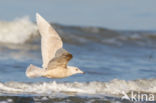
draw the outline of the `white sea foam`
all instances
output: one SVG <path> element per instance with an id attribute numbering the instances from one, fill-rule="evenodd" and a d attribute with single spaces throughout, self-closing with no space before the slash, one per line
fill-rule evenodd
<path id="1" fill-rule="evenodd" d="M 0 42 L 7 43 L 11 43 L 18 44 L 23 43 L 29 39 L 32 35 L 37 35 L 37 28 L 35 24 L 29 20 L 29 17 L 22 17 L 24 18 L 15 19 L 14 21 L 8 22 L 4 21 L 0 21 Z"/>
<path id="2" fill-rule="evenodd" d="M 118 95 L 122 94 L 123 90 L 126 94 L 127 93 L 131 91 L 135 91 L 152 93 L 156 93 L 156 86 L 155 88 L 156 83 L 156 79 L 144 80 L 128 81 L 122 80 L 118 80 L 116 79 L 109 82 L 88 82 L 84 83 L 78 82 L 70 83 L 64 82 L 66 83 L 56 83 L 55 81 L 51 82 L 35 83 L 28 83 L 14 82 L 0 83 L 0 92 L 5 93 L 13 93 L 17 94 L 21 93 L 26 94 L 26 93 L 31 94 L 40 94 L 38 95 L 48 94 L 46 95 L 57 93 L 72 93 L 89 94 L 101 94 L 114 95 Z"/>

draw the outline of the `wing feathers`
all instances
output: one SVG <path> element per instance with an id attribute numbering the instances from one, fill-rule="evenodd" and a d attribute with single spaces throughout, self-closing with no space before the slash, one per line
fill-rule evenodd
<path id="1" fill-rule="evenodd" d="M 41 43 L 42 55 L 43 63 L 42 67 L 45 68 L 47 68 L 47 66 L 50 60 L 55 57 L 55 54 L 58 49 L 62 48 L 63 44 L 61 38 L 60 39 L 59 35 L 51 25 L 42 17 L 37 13 L 36 16 L 37 24 L 39 31 L 41 35 Z"/>
<path id="2" fill-rule="evenodd" d="M 61 67 L 66 68 L 68 63 L 72 58 L 72 54 L 71 54 L 65 50 L 61 49 L 59 50 L 58 50 L 56 54 L 57 54 L 55 58 L 54 58 L 49 62 L 47 70 L 48 69 L 55 69 L 57 67 Z M 63 51 L 64 51 L 64 52 L 63 53 Z M 59 52 L 60 52 L 60 53 L 59 54 Z"/>

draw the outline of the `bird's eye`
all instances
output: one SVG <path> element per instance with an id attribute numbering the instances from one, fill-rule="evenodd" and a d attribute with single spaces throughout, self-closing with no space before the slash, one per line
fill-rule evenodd
<path id="1" fill-rule="evenodd" d="M 78 71 L 78 69 L 75 70 Z"/>

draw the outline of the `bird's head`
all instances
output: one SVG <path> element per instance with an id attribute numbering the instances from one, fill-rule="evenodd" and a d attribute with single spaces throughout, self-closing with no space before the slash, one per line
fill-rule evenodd
<path id="1" fill-rule="evenodd" d="M 85 73 L 78 68 L 79 67 L 68 66 L 68 73 L 71 75 L 81 73 L 79 74 L 83 74 Z"/>

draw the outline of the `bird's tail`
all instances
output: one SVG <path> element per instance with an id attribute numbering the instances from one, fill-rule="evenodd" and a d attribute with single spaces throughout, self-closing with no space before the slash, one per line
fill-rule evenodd
<path id="1" fill-rule="evenodd" d="M 30 78 L 34 78 L 41 77 L 44 72 L 44 69 L 38 67 L 31 64 L 30 64 L 27 69 L 26 72 L 26 76 Z"/>

